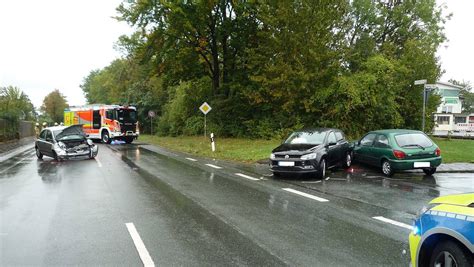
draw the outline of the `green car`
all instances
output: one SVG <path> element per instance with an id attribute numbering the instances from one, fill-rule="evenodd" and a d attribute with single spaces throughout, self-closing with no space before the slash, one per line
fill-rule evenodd
<path id="1" fill-rule="evenodd" d="M 386 176 L 391 176 L 394 172 L 399 170 L 422 169 L 426 175 L 431 175 L 435 173 L 437 168 L 442 162 L 441 152 L 438 146 L 427 136 L 421 131 L 397 129 L 381 130 L 369 132 L 359 141 L 355 145 L 353 152 L 355 161 L 379 167 Z"/>

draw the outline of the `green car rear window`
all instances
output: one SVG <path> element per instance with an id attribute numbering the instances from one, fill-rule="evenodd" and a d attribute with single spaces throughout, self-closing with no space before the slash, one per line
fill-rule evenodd
<path id="1" fill-rule="evenodd" d="M 410 133 L 408 134 L 400 134 L 395 136 L 395 139 L 397 143 L 400 147 L 404 147 L 409 148 L 407 147 L 412 147 L 417 148 L 415 147 L 421 146 L 425 148 L 427 147 L 431 147 L 433 144 L 431 140 L 426 136 L 424 134 L 418 133 Z"/>

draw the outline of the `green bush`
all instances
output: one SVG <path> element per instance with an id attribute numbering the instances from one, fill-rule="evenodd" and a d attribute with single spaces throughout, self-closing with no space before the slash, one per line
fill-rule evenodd
<path id="1" fill-rule="evenodd" d="M 169 88 L 170 96 L 170 100 L 163 108 L 163 114 L 159 119 L 157 130 L 159 135 L 169 135 L 176 136 L 184 134 L 197 134 L 200 129 L 198 116 L 203 114 L 199 110 L 200 105 L 209 98 L 211 85 L 209 78 L 206 77 L 196 81 L 181 82 L 179 85 Z"/>
<path id="2" fill-rule="evenodd" d="M 8 114 L 2 114 L 2 116 L 0 116 L 0 142 L 6 141 L 19 138 L 19 134 L 18 130 L 19 120 L 18 116 L 16 116 L 12 114 L 6 113 Z"/>
<path id="3" fill-rule="evenodd" d="M 192 116 L 185 121 L 185 125 L 183 130 L 183 134 L 186 135 L 190 136 L 199 135 L 203 133 L 204 129 L 204 117 L 202 116 Z"/>

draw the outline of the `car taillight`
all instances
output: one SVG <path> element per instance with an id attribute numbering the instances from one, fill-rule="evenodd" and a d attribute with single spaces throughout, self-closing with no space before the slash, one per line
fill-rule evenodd
<path id="1" fill-rule="evenodd" d="M 393 150 L 393 152 L 394 156 L 398 159 L 404 159 L 406 156 L 406 154 L 402 151 L 397 150 Z"/>
<path id="2" fill-rule="evenodd" d="M 440 156 L 441 154 L 441 150 L 438 148 L 436 148 L 435 152 L 436 156 Z"/>

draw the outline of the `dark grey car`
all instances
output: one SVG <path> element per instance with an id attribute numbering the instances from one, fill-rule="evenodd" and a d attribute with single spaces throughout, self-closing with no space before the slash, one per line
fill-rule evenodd
<path id="1" fill-rule="evenodd" d="M 35 143 L 36 156 L 40 159 L 45 155 L 53 158 L 57 160 L 61 160 L 71 158 L 73 157 L 86 156 L 92 159 L 98 154 L 98 147 L 89 139 L 85 135 L 82 128 L 82 125 L 74 125 L 70 126 L 56 126 L 43 129 Z"/>
<path id="2" fill-rule="evenodd" d="M 342 131 L 338 129 L 324 128 L 311 128 L 294 132 L 279 146 L 273 150 L 270 156 L 270 166 L 274 176 L 278 176 L 283 173 L 316 173 L 317 177 L 324 178 L 326 173 L 326 169 L 332 168 L 338 166 L 342 166 L 346 168 L 351 167 L 352 155 L 352 145 L 346 139 Z"/>

